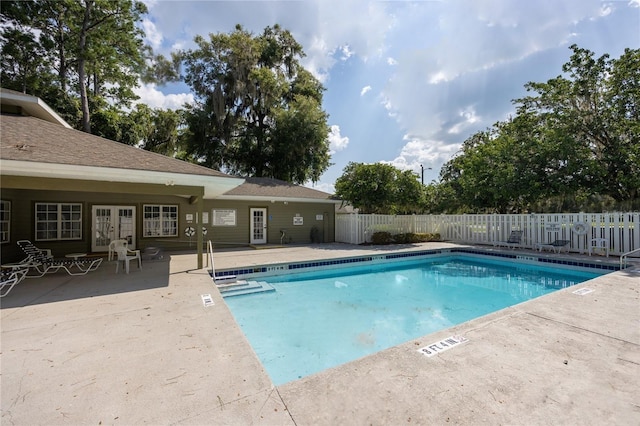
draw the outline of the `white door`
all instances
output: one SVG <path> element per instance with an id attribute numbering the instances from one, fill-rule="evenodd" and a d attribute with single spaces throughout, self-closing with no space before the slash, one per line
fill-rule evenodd
<path id="1" fill-rule="evenodd" d="M 122 239 L 127 240 L 130 249 L 135 249 L 136 242 L 135 213 L 135 207 L 129 206 L 93 206 L 92 211 L 92 251 L 97 252 L 108 251 L 108 247 L 111 241 Z"/>
<path id="2" fill-rule="evenodd" d="M 267 209 L 265 208 L 250 208 L 250 244 L 266 244 L 267 240 L 267 219 L 266 221 Z"/>

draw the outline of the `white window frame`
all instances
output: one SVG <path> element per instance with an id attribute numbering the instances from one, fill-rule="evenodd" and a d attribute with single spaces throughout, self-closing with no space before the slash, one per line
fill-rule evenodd
<path id="1" fill-rule="evenodd" d="M 35 241 L 57 241 L 82 240 L 83 218 L 82 203 L 56 203 L 42 202 L 40 203 L 35 203 Z"/>
<path id="2" fill-rule="evenodd" d="M 159 238 L 168 237 L 174 237 L 178 236 L 179 205 L 173 205 L 145 204 L 143 207 L 143 237 L 155 237 Z"/>
<path id="3" fill-rule="evenodd" d="M 0 243 L 8 243 L 10 240 L 11 210 L 11 202 L 6 200 L 0 200 Z"/>

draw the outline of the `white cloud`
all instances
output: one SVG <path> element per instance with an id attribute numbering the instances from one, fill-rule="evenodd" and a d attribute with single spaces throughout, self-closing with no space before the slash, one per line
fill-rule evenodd
<path id="1" fill-rule="evenodd" d="M 349 59 L 354 53 L 350 48 L 349 45 L 339 46 L 339 50 L 341 53 L 342 54 L 340 59 L 344 61 Z"/>
<path id="2" fill-rule="evenodd" d="M 388 57 L 387 60 L 387 64 L 391 66 L 393 66 L 397 65 L 397 60 L 391 57 Z"/>
<path id="3" fill-rule="evenodd" d="M 145 18 L 142 22 L 142 27 L 145 33 L 145 37 L 147 42 L 153 49 L 157 49 L 161 46 L 163 38 L 162 33 L 158 30 L 153 22 Z"/>
<path id="4" fill-rule="evenodd" d="M 472 125 L 479 122 L 481 120 L 473 107 L 470 106 L 459 112 L 459 116 L 462 120 L 450 127 L 448 131 L 449 134 L 458 134 Z"/>
<path id="5" fill-rule="evenodd" d="M 330 144 L 330 155 L 340 151 L 344 150 L 348 146 L 349 142 L 349 138 L 345 136 L 344 138 L 340 133 L 340 127 L 337 125 L 330 125 L 330 131 L 328 135 L 328 139 Z"/>
<path id="6" fill-rule="evenodd" d="M 385 162 L 403 170 L 411 170 L 418 175 L 421 171 L 421 166 L 425 169 L 425 176 L 431 175 L 435 176 L 444 163 L 451 159 L 458 149 L 456 145 L 447 144 L 441 141 L 433 140 L 428 140 L 421 137 L 409 135 L 405 135 L 404 139 L 406 142 L 399 155 L 391 161 Z"/>
<path id="7" fill-rule="evenodd" d="M 191 103 L 195 100 L 191 93 L 170 94 L 165 94 L 158 90 L 155 84 L 143 84 L 134 90 L 136 94 L 141 98 L 134 103 L 145 104 L 152 108 L 171 109 L 180 109 L 186 103 Z"/>
<path id="8" fill-rule="evenodd" d="M 309 182 L 309 183 L 304 184 L 304 186 L 330 194 L 334 194 L 335 192 L 335 188 L 334 184 L 330 183 L 319 182 L 314 184 L 314 183 Z"/>
<path id="9" fill-rule="evenodd" d="M 367 85 L 361 89 L 360 96 L 363 96 L 371 90 L 372 88 L 371 86 Z"/>

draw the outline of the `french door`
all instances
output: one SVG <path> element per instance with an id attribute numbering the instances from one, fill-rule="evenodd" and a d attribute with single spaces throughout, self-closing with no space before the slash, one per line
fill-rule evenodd
<path id="1" fill-rule="evenodd" d="M 135 249 L 136 241 L 136 226 L 135 207 L 131 206 L 106 206 L 96 205 L 92 207 L 92 251 L 97 252 L 108 251 L 108 247 L 111 241 L 116 240 L 126 240 L 130 249 Z"/>
<path id="2" fill-rule="evenodd" d="M 250 244 L 266 244 L 267 240 L 267 208 L 250 208 Z"/>

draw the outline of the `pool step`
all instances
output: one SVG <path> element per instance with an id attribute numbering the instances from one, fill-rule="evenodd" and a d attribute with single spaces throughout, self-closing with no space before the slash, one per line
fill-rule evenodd
<path id="1" fill-rule="evenodd" d="M 275 291 L 275 288 L 266 282 L 262 281 L 250 281 L 240 280 L 236 282 L 222 285 L 218 285 L 218 289 L 223 297 L 228 297 L 249 294 L 263 292 Z"/>

